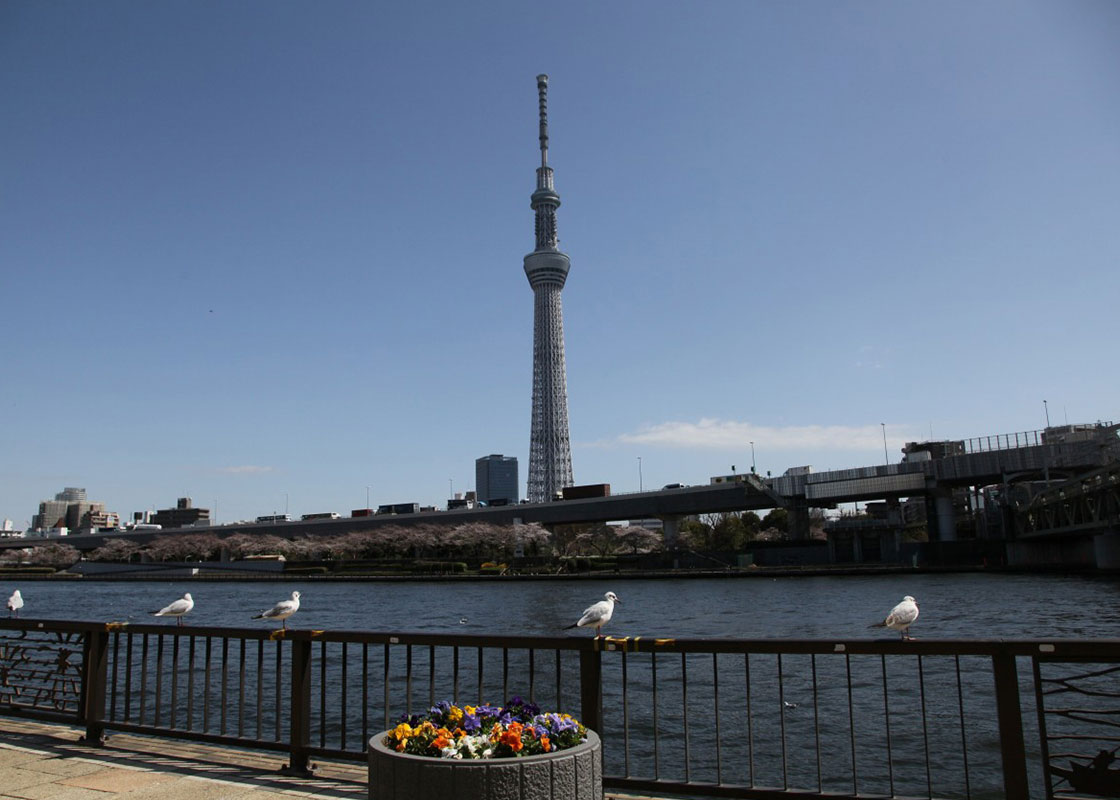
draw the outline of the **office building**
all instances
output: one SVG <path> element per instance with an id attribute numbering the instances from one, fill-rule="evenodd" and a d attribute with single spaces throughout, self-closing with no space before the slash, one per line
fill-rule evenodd
<path id="1" fill-rule="evenodd" d="M 165 509 L 159 510 L 150 517 L 150 524 L 158 524 L 163 528 L 178 528 L 199 525 L 205 526 L 210 524 L 210 514 L 209 509 L 193 507 L 191 497 L 178 498 L 176 507 L 172 509 Z"/>
<path id="2" fill-rule="evenodd" d="M 518 463 L 516 457 L 508 457 L 498 453 L 476 459 L 476 468 L 475 493 L 478 501 L 491 505 L 500 503 L 515 504 L 520 501 L 519 486 Z"/>

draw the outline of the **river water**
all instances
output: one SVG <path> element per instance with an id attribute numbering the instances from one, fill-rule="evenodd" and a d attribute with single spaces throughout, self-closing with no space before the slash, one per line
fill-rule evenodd
<path id="1" fill-rule="evenodd" d="M 1120 578 L 1073 575 L 927 573 L 856 576 L 494 581 L 97 581 L 0 583 L 0 595 L 21 588 L 28 618 L 133 622 L 153 622 L 148 613 L 190 591 L 197 605 L 186 620 L 190 625 L 273 628 L 277 624 L 249 618 L 298 590 L 303 597 L 290 627 L 341 631 L 590 637 L 588 630 L 562 630 L 608 590 L 623 600 L 605 632 L 615 636 L 658 638 L 823 639 L 838 642 L 898 635 L 871 628 L 906 594 L 916 597 L 922 612 L 911 632 L 920 639 L 1120 638 Z M 983 656 L 876 656 L 761 654 L 629 655 L 603 655 L 604 741 L 607 774 L 888 795 L 995 798 L 1003 793 L 991 659 Z M 400 654 L 350 647 L 324 643 L 313 668 L 313 740 L 360 754 L 367 716 L 371 726 L 461 689 L 466 703 L 483 687 L 482 656 L 457 651 L 452 676 L 450 647 L 409 647 L 407 674 Z M 537 701 L 565 710 L 578 699 L 578 654 L 541 652 L 535 660 Z M 484 701 L 501 702 L 505 674 L 512 674 L 510 693 L 521 692 L 531 656 L 526 651 L 486 650 Z M 1031 666 L 1021 659 L 1019 675 L 1033 798 L 1043 796 Z M 254 713 L 252 699 L 281 657 L 275 649 L 255 656 L 252 647 L 241 671 L 246 699 L 229 706 L 230 720 Z M 120 652 L 115 670 L 131 671 L 133 694 L 152 665 L 129 634 L 130 655 Z M 202 664 L 168 663 L 169 652 L 155 668 L 178 673 L 181 687 L 204 682 Z M 259 701 L 256 708 L 279 739 L 285 704 Z M 264 697 L 286 697 L 286 690 L 267 688 Z M 206 661 L 206 669 L 226 675 L 226 667 Z M 229 676 L 232 693 L 237 666 L 232 663 Z M 367 659 L 369 682 L 361 686 Z M 216 695 L 218 677 L 206 691 Z M 114 700 L 122 714 L 124 694 Z"/>
<path id="2" fill-rule="evenodd" d="M 712 579 L 491 581 L 337 582 L 311 580 L 273 581 L 162 581 L 0 582 L 5 597 L 18 585 L 25 600 L 24 617 L 105 621 L 152 621 L 148 613 L 191 591 L 196 606 L 185 622 L 209 626 L 270 626 L 249 617 L 300 590 L 302 608 L 289 622 L 293 627 L 342 630 L 451 632 L 496 635 L 557 635 L 607 591 L 614 591 L 622 601 L 604 632 L 615 636 L 765 638 L 859 638 L 883 634 L 867 627 L 882 618 L 905 595 L 915 596 L 922 612 L 911 633 L 922 638 L 1120 638 L 1120 578 L 1066 575 L 926 573 L 899 575 Z"/>

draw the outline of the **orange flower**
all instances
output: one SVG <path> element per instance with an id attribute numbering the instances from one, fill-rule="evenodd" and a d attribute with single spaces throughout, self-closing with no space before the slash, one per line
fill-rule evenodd
<path id="1" fill-rule="evenodd" d="M 551 746 L 549 737 L 546 735 L 540 738 L 540 742 L 545 753 L 546 752 L 550 752 Z"/>
<path id="2" fill-rule="evenodd" d="M 452 741 L 446 736 L 441 735 L 432 741 L 432 747 L 436 748 L 441 750 L 447 747 Z"/>

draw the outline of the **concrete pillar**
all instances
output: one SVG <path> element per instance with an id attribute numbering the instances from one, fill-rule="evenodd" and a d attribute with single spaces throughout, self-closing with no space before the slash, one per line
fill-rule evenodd
<path id="1" fill-rule="evenodd" d="M 956 529 L 952 493 L 950 489 L 938 489 L 931 495 L 927 497 L 927 524 L 930 541 L 956 541 Z"/>
<path id="2" fill-rule="evenodd" d="M 803 498 L 797 497 L 787 506 L 789 525 L 789 535 L 792 540 L 799 541 L 807 541 L 810 537 L 810 518 L 808 502 Z"/>
<path id="3" fill-rule="evenodd" d="M 1093 539 L 1095 565 L 1097 569 L 1106 570 L 1120 570 L 1120 532 L 1111 531 L 1096 535 Z"/>
<path id="4" fill-rule="evenodd" d="M 679 527 L 682 516 L 666 516 L 661 518 L 663 525 L 663 541 L 665 550 L 672 550 L 678 546 L 679 536 Z"/>

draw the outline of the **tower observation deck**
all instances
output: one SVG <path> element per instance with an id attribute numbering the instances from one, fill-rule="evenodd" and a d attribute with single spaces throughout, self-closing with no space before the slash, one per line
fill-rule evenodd
<path id="1" fill-rule="evenodd" d="M 569 257 L 558 249 L 557 215 L 560 199 L 554 188 L 553 171 L 548 164 L 547 96 L 548 75 L 537 75 L 539 102 L 539 133 L 541 164 L 537 171 L 536 189 L 531 196 L 531 207 L 535 214 L 536 249 L 524 257 L 524 270 L 534 293 L 533 391 L 527 498 L 530 502 L 545 502 L 564 487 L 573 484 L 569 432 L 561 291 L 565 284 L 570 265 Z"/>

